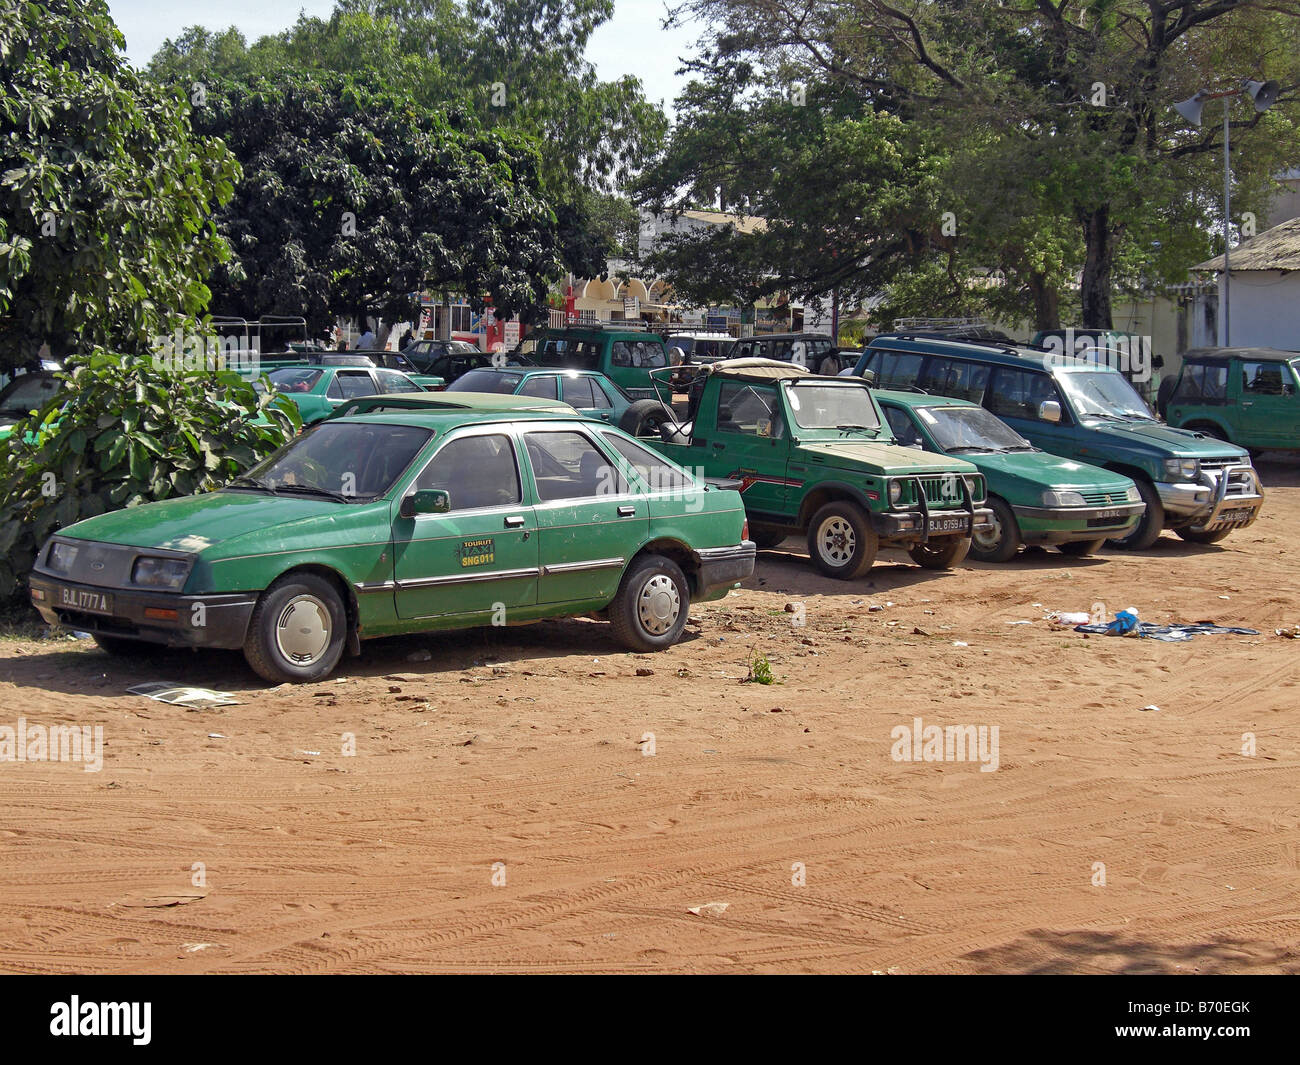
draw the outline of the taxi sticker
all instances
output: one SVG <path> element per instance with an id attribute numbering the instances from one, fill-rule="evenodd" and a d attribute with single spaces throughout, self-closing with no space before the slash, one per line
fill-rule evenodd
<path id="1" fill-rule="evenodd" d="M 494 538 L 483 538 L 471 540 L 462 541 L 459 552 L 462 567 L 471 567 L 492 564 L 495 558 Z"/>

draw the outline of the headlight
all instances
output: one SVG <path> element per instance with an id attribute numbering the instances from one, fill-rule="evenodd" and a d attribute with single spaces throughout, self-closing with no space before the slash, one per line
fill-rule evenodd
<path id="1" fill-rule="evenodd" d="M 50 569 L 56 572 L 66 573 L 71 570 L 72 566 L 79 551 L 79 546 L 62 542 L 55 542 L 50 548 L 47 558 L 47 564 Z"/>
<path id="2" fill-rule="evenodd" d="M 969 476 L 965 478 L 967 488 L 971 499 L 977 502 L 983 500 L 984 494 L 983 479 L 980 477 L 973 477 Z"/>
<path id="3" fill-rule="evenodd" d="M 1183 481 L 1195 481 L 1199 472 L 1199 461 L 1194 459 L 1169 459 L 1164 462 L 1164 471 L 1167 480 L 1172 482 Z"/>
<path id="4" fill-rule="evenodd" d="M 131 583 L 141 586 L 179 590 L 184 584 L 190 568 L 189 560 L 143 556 L 136 559 L 132 569 Z"/>
<path id="5" fill-rule="evenodd" d="M 1132 485 L 1126 489 L 1126 499 L 1130 502 L 1138 502 L 1142 499 L 1139 491 L 1135 485 Z"/>
<path id="6" fill-rule="evenodd" d="M 888 492 L 888 500 L 891 506 L 899 504 L 902 498 L 903 490 L 902 482 L 897 480 L 889 481 Z"/>
<path id="7" fill-rule="evenodd" d="M 1046 507 L 1060 507 L 1083 506 L 1085 501 L 1081 493 L 1073 491 L 1055 491 L 1049 490 L 1042 493 L 1042 504 Z"/>

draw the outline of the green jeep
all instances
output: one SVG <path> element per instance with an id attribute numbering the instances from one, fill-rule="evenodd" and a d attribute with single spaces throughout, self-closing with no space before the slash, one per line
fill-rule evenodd
<path id="1" fill-rule="evenodd" d="M 1145 508 L 1134 481 L 1122 475 L 1041 451 L 985 409 L 972 402 L 920 393 L 877 390 L 875 395 L 897 440 L 903 445 L 967 459 L 986 477 L 993 526 L 972 536 L 971 557 L 983 562 L 1005 562 L 1014 557 L 1022 545 L 1055 546 L 1068 556 L 1083 557 L 1099 551 L 1107 538 L 1126 535 L 1137 525 Z"/>
<path id="2" fill-rule="evenodd" d="M 983 505 L 986 484 L 976 468 L 964 460 L 898 446 L 870 390 L 862 380 L 820 377 L 808 368 L 774 360 L 736 359 L 703 366 L 691 385 L 687 421 L 662 425 L 657 438 L 642 437 L 681 466 L 695 466 L 705 475 L 739 480 L 753 540 L 760 547 L 773 547 L 791 534 L 806 533 L 809 553 L 815 566 L 826 575 L 847 580 L 868 572 L 881 546 L 903 547 L 924 568 L 947 569 L 965 559 L 973 532 L 990 528 L 991 511 Z"/>
<path id="3" fill-rule="evenodd" d="M 669 366 L 668 349 L 663 337 L 642 330 L 617 328 L 617 323 L 609 327 L 570 328 L 546 333 L 539 337 L 531 360 L 539 366 L 598 371 L 618 385 L 633 400 L 656 399 L 656 387 L 649 372 Z"/>
<path id="4" fill-rule="evenodd" d="M 1300 353 L 1266 348 L 1204 348 L 1185 352 L 1180 373 L 1161 382 L 1162 413 L 1170 425 L 1192 430 L 1257 451 L 1268 449 L 1292 450 L 1300 448 Z"/>
<path id="5" fill-rule="evenodd" d="M 130 654 L 149 644 L 241 649 L 257 674 L 273 682 L 318 680 L 332 672 L 345 650 L 358 655 L 362 638 L 601 613 L 624 645 L 641 652 L 668 647 L 681 636 L 691 602 L 717 599 L 753 572 L 755 546 L 744 537 L 744 509 L 736 491 L 701 483 L 616 428 L 559 410 L 477 409 L 471 407 L 395 411 L 324 421 L 219 491 L 146 504 L 93 517 L 63 529 L 43 544 L 29 582 L 32 603 L 47 622 L 87 631 L 110 653 Z"/>

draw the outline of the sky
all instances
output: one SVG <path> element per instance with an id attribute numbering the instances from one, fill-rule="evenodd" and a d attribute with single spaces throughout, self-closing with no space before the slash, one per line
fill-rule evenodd
<path id="1" fill-rule="evenodd" d="M 250 40 L 285 29 L 295 21 L 300 10 L 311 16 L 326 17 L 334 7 L 333 0 L 226 0 L 218 5 L 194 0 L 108 0 L 112 16 L 126 38 L 128 58 L 136 65 L 144 65 L 166 38 L 177 36 L 184 27 L 196 24 L 212 29 L 223 29 L 233 24 Z M 615 0 L 615 16 L 594 33 L 587 52 L 602 79 L 610 80 L 628 73 L 641 77 L 648 98 L 670 108 L 683 83 L 676 75 L 679 56 L 692 53 L 697 32 L 687 28 L 664 32 L 661 27 L 665 12 L 665 0 Z"/>

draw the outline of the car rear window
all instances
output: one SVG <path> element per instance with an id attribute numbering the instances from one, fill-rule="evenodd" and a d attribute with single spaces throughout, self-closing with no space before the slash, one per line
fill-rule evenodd
<path id="1" fill-rule="evenodd" d="M 279 392 L 294 393 L 302 393 L 309 392 L 320 379 L 324 371 L 319 369 L 297 368 L 273 370 L 268 376 L 272 388 Z"/>
<path id="2" fill-rule="evenodd" d="M 522 375 L 515 373 L 500 373 L 493 370 L 482 369 L 469 371 L 455 380 L 446 390 L 450 392 L 469 392 L 514 394 L 522 379 Z"/>

